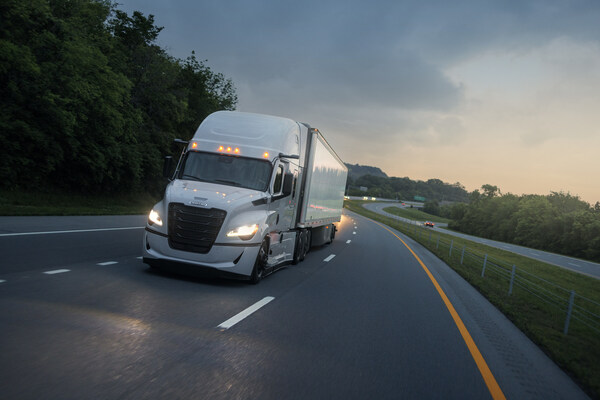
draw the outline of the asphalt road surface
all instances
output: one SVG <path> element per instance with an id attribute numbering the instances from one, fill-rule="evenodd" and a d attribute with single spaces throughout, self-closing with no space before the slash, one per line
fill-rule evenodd
<path id="1" fill-rule="evenodd" d="M 311 250 L 304 262 L 279 271 L 255 285 L 235 281 L 195 279 L 154 272 L 140 261 L 145 216 L 107 217 L 0 218 L 0 355 L 0 397 L 7 399 L 446 399 L 578 399 L 587 397 L 572 381 L 500 313 L 443 263 L 406 237 L 348 211 L 343 218 L 333 244 Z"/>
<path id="2" fill-rule="evenodd" d="M 432 229 L 451 235 L 463 238 L 497 248 L 508 251 L 574 271 L 596 278 L 600 279 L 600 264 L 584 260 L 520 246 L 464 234 L 446 229 L 439 229 L 437 226 Z M 384 211 L 384 208 L 393 207 L 404 208 L 396 203 L 367 203 L 363 206 L 370 210 L 381 214 L 390 217 L 411 222 L 415 222 Z"/>

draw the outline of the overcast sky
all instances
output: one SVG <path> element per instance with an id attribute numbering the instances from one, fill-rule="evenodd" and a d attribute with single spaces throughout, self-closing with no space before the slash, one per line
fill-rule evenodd
<path id="1" fill-rule="evenodd" d="M 130 13 L 135 10 L 154 15 L 156 24 L 164 27 L 157 43 L 175 57 L 185 58 L 193 52 L 215 72 L 220 72 L 233 81 L 238 95 L 238 110 L 285 116 L 320 129 L 345 163 L 378 166 L 390 176 L 407 177 L 415 180 L 440 179 L 449 183 L 461 182 L 470 192 L 484 184 L 498 185 L 502 192 L 548 194 L 552 191 L 566 191 L 593 204 L 600 198 L 600 1 L 483 1 L 338 1 L 316 0 L 295 1 L 271 0 L 119 0 L 121 9 Z"/>

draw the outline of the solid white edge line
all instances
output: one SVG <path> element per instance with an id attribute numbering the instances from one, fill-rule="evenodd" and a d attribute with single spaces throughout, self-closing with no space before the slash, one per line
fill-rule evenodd
<path id="1" fill-rule="evenodd" d="M 68 269 L 59 269 L 57 270 L 45 271 L 44 274 L 49 274 L 49 275 L 53 274 L 57 274 L 61 273 L 70 272 L 70 270 Z"/>
<path id="2" fill-rule="evenodd" d="M 323 260 L 324 262 L 328 262 L 332 260 L 336 255 L 334 254 L 332 254 Z"/>
<path id="3" fill-rule="evenodd" d="M 259 301 L 253 305 L 247 308 L 241 312 L 217 326 L 217 328 L 226 329 L 230 328 L 261 308 L 276 298 L 274 297 L 268 296 Z"/>
<path id="4" fill-rule="evenodd" d="M 0 283 L 2 283 L 6 282 L 6 280 L 0 280 Z"/>
<path id="5" fill-rule="evenodd" d="M 102 266 L 106 266 L 116 264 L 118 264 L 118 262 L 114 261 L 109 261 L 107 262 L 99 263 L 96 265 Z"/>
<path id="6" fill-rule="evenodd" d="M 0 233 L 0 237 L 19 236 L 35 235 L 54 234 L 76 233 L 95 232 L 107 231 L 126 230 L 140 229 L 144 229 L 146 227 L 125 227 L 121 228 L 105 228 L 97 229 L 75 230 L 58 231 L 36 232 L 15 233 L 1 234 Z"/>

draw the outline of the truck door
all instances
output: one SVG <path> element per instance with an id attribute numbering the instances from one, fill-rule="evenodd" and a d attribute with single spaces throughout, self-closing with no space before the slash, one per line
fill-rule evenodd
<path id="1" fill-rule="evenodd" d="M 275 175 L 271 186 L 272 200 L 268 208 L 273 212 L 270 218 L 271 222 L 270 229 L 270 242 L 269 255 L 267 263 L 270 267 L 293 259 L 297 232 L 292 230 L 294 221 L 295 204 L 293 200 L 294 193 L 288 196 L 283 197 L 284 178 L 286 173 L 290 173 L 289 168 L 289 163 L 279 159 L 275 168 Z"/>
<path id="2" fill-rule="evenodd" d="M 290 164 L 287 162 L 279 160 L 276 166 L 274 179 L 272 189 L 272 195 L 275 200 L 270 203 L 270 210 L 275 212 L 277 214 L 276 221 L 276 231 L 286 231 L 292 229 L 295 212 L 294 192 L 289 196 L 282 198 L 278 198 L 282 195 L 283 187 L 283 181 L 286 174 L 291 173 L 297 175 L 297 171 L 290 171 Z"/>

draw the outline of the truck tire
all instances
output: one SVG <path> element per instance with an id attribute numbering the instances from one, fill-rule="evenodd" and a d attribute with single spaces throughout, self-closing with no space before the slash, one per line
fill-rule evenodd
<path id="1" fill-rule="evenodd" d="M 304 249 L 304 243 L 305 239 L 304 230 L 300 230 L 302 231 L 297 232 L 296 245 L 295 244 L 294 254 L 292 262 L 293 265 L 295 265 L 302 261 L 301 257 Z"/>
<path id="2" fill-rule="evenodd" d="M 304 242 L 303 247 L 301 252 L 301 256 L 300 260 L 303 261 L 306 255 L 309 251 L 311 246 L 311 231 L 307 229 L 303 231 L 304 235 Z"/>
<path id="3" fill-rule="evenodd" d="M 264 276 L 266 263 L 267 263 L 268 251 L 268 242 L 266 238 L 262 243 L 258 253 L 252 273 L 250 277 L 250 283 L 254 284 L 258 284 Z"/>

